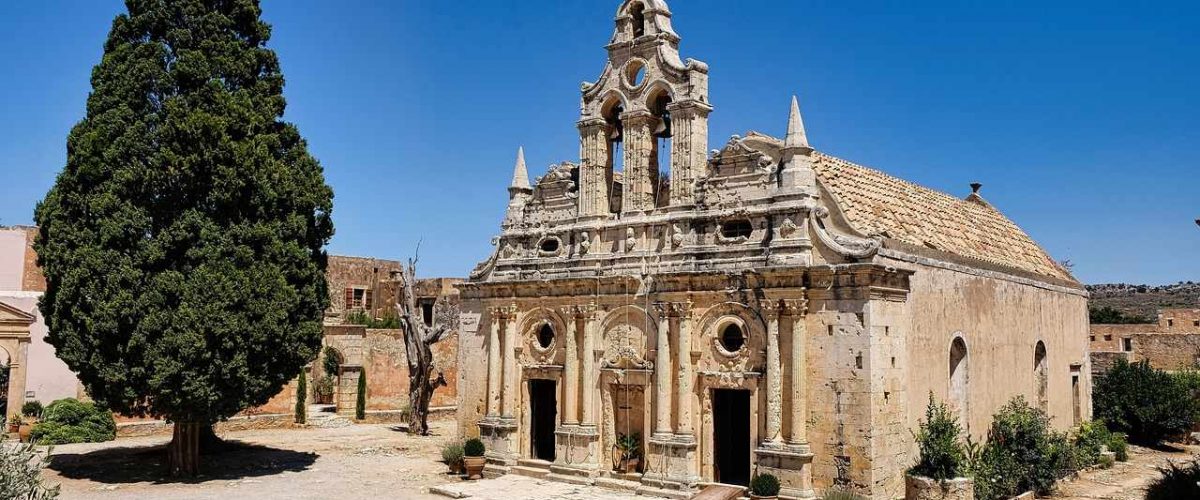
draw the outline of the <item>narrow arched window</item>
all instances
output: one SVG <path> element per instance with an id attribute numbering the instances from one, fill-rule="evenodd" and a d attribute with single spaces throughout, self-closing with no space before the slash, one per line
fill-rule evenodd
<path id="1" fill-rule="evenodd" d="M 636 3 L 631 6 L 630 10 L 632 19 L 631 21 L 633 34 L 634 38 L 642 37 L 645 33 L 645 21 L 644 6 L 640 3 Z"/>
<path id="2" fill-rule="evenodd" d="M 1042 341 L 1038 341 L 1035 347 L 1034 360 L 1034 371 L 1037 399 L 1039 407 L 1043 412 L 1048 412 L 1048 370 L 1047 353 L 1045 345 Z"/>
<path id="3" fill-rule="evenodd" d="M 952 342 L 949 355 L 949 401 L 952 411 L 957 417 L 963 428 L 969 430 L 969 417 L 968 406 L 969 388 L 968 351 L 965 342 L 961 337 L 957 337 Z"/>

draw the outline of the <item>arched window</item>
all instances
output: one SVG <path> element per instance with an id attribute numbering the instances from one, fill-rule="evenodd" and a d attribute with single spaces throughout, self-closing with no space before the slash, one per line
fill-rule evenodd
<path id="1" fill-rule="evenodd" d="M 746 341 L 745 333 L 739 324 L 734 322 L 730 322 L 721 329 L 719 341 L 724 349 L 731 353 L 735 353 L 741 350 Z"/>
<path id="2" fill-rule="evenodd" d="M 1037 400 L 1039 406 L 1044 412 L 1048 412 L 1048 369 L 1047 354 L 1045 345 L 1042 341 L 1038 341 L 1035 347 L 1034 360 L 1034 370 Z"/>
<path id="3" fill-rule="evenodd" d="M 951 343 L 949 357 L 949 372 L 950 376 L 949 399 L 951 410 L 957 417 L 963 428 L 969 430 L 969 413 L 968 409 L 969 395 L 968 387 L 969 381 L 969 364 L 967 347 L 962 337 L 956 337 Z"/>
<path id="4" fill-rule="evenodd" d="M 538 345 L 543 349 L 549 349 L 553 344 L 555 337 L 554 328 L 548 323 L 542 325 L 538 331 L 537 336 Z"/>
<path id="5" fill-rule="evenodd" d="M 644 5 L 639 2 L 632 5 L 630 10 L 632 21 L 633 36 L 636 38 L 643 36 L 645 33 L 645 22 Z"/>

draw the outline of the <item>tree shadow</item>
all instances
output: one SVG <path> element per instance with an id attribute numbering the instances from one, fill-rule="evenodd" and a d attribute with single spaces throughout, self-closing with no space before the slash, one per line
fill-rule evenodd
<path id="1" fill-rule="evenodd" d="M 213 450 L 202 454 L 199 475 L 195 477 L 171 477 L 168 473 L 166 445 L 111 448 L 83 453 L 60 453 L 55 450 L 48 467 L 66 478 L 86 480 L 108 484 L 148 482 L 158 484 L 183 483 L 200 483 L 217 480 L 232 480 L 273 475 L 285 472 L 301 472 L 311 467 L 319 455 L 315 453 L 280 449 L 234 441 L 225 441 Z"/>

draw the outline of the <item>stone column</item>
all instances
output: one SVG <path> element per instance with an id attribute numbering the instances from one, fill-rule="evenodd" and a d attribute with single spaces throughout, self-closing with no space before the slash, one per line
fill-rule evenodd
<path id="1" fill-rule="evenodd" d="M 580 307 L 583 322 L 582 373 L 581 404 L 582 422 L 585 426 L 597 426 L 595 411 L 595 381 L 597 376 L 595 362 L 596 331 L 598 327 L 596 323 L 596 308 L 593 304 Z"/>
<path id="2" fill-rule="evenodd" d="M 667 106 L 672 118 L 673 132 L 670 175 L 671 180 L 670 205 L 694 205 L 693 183 L 704 174 L 707 165 L 708 127 L 708 116 L 712 108 L 708 104 L 693 100 L 674 103 Z"/>
<path id="3" fill-rule="evenodd" d="M 806 361 L 807 351 L 807 338 L 806 323 L 807 303 L 805 299 L 784 300 L 782 312 L 791 320 L 791 341 L 790 368 L 789 372 L 792 404 L 791 409 L 791 428 L 788 435 L 788 443 L 795 445 L 807 445 L 807 365 Z"/>
<path id="4" fill-rule="evenodd" d="M 563 425 L 577 425 L 579 412 L 578 398 L 579 376 L 579 354 L 576 340 L 577 326 L 576 307 L 565 307 L 561 310 L 566 321 L 564 373 L 563 377 L 564 389 L 564 413 L 562 419 Z"/>
<path id="5" fill-rule="evenodd" d="M 519 339 L 516 323 L 516 305 L 505 307 L 503 336 L 504 340 L 503 353 L 503 373 L 502 404 L 501 413 L 504 418 L 514 418 L 519 392 L 519 378 L 517 373 L 516 350 Z"/>
<path id="6" fill-rule="evenodd" d="M 692 387 L 693 371 L 691 351 L 692 317 L 692 302 L 674 304 L 678 320 L 678 349 L 679 369 L 677 383 L 677 404 L 678 412 L 676 426 L 676 434 L 693 436 L 692 415 Z"/>
<path id="7" fill-rule="evenodd" d="M 609 213 L 609 192 L 611 186 L 609 156 L 609 143 L 606 131 L 607 127 L 605 120 L 597 118 L 580 121 L 577 125 L 581 137 L 580 150 L 581 163 L 580 168 L 579 216 L 584 217 L 605 215 Z"/>
<path id="8" fill-rule="evenodd" d="M 777 445 L 782 444 L 782 371 L 779 332 L 780 309 L 777 301 L 765 301 L 760 303 L 760 309 L 767 320 L 767 362 L 766 367 L 767 407 L 766 430 L 763 440 L 764 444 Z"/>
<path id="9" fill-rule="evenodd" d="M 503 319 L 501 315 L 501 308 L 492 308 L 489 312 L 491 321 L 487 345 L 488 350 L 487 367 L 487 384 L 486 417 L 498 417 L 500 412 L 501 380 L 501 354 L 500 335 Z"/>
<path id="10" fill-rule="evenodd" d="M 672 434 L 671 421 L 671 372 L 672 366 L 670 348 L 670 322 L 667 305 L 660 303 L 654 306 L 659 315 L 656 352 L 655 369 L 655 419 L 654 434 L 661 437 Z"/>
<path id="11" fill-rule="evenodd" d="M 658 172 L 650 172 L 651 156 L 654 146 L 651 132 L 654 119 L 647 111 L 627 112 L 621 116 L 624 127 L 624 143 L 625 147 L 623 165 L 624 169 L 623 186 L 622 213 L 651 211 L 655 208 L 653 178 Z"/>

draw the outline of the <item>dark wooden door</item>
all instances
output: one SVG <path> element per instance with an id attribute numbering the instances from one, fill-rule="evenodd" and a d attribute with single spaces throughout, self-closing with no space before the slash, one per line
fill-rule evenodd
<path id="1" fill-rule="evenodd" d="M 714 478 L 716 482 L 727 484 L 749 486 L 751 454 L 750 419 L 750 392 L 741 390 L 726 390 L 722 389 L 713 391 L 713 407 Z"/>
<path id="2" fill-rule="evenodd" d="M 534 458 L 552 462 L 555 460 L 555 434 L 557 411 L 556 382 L 549 380 L 530 380 L 529 387 L 531 416 L 530 421 L 530 431 L 532 454 Z"/>

